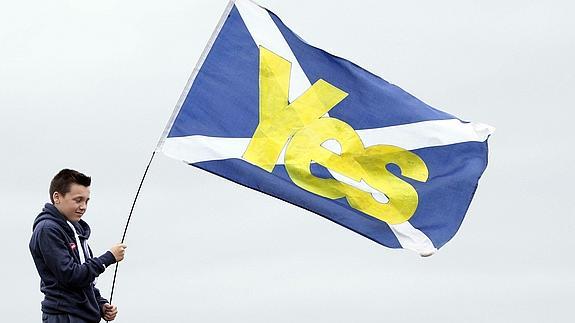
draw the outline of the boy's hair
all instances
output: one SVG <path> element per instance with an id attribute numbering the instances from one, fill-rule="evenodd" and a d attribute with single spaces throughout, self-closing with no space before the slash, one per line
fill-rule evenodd
<path id="1" fill-rule="evenodd" d="M 55 175 L 51 182 L 49 191 L 50 197 L 51 202 L 54 203 L 53 196 L 54 192 L 58 192 L 64 195 L 70 191 L 70 187 L 73 183 L 84 186 L 89 187 L 91 183 L 91 178 L 75 170 L 67 169 L 63 169 Z"/>

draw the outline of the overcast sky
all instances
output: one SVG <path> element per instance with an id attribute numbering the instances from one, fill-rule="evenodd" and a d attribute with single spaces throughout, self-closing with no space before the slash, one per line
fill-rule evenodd
<path id="1" fill-rule="evenodd" d="M 575 262 L 571 255 L 575 242 L 575 226 L 572 184 L 575 180 L 572 126 L 575 78 L 575 6 L 572 1 L 311 1 L 262 1 L 258 2 L 276 13 L 293 30 L 311 44 L 348 59 L 398 85 L 430 105 L 466 120 L 486 123 L 498 128 L 490 140 L 490 162 L 459 233 L 433 257 L 421 258 L 411 251 L 388 249 L 309 212 L 160 155 L 154 160 L 135 211 L 127 240 L 129 246 L 125 262 L 121 263 L 114 300 L 120 310 L 118 322 L 569 322 L 575 293 Z M 40 322 L 39 278 L 27 248 L 33 220 L 48 199 L 48 182 L 59 169 L 70 166 L 93 177 L 91 206 L 84 218 L 93 227 L 92 248 L 101 253 L 118 241 L 144 168 L 191 72 L 228 2 L 222 0 L 184 1 L 28 0 L 0 2 L 0 134 L 2 141 L 0 180 L 0 242 L 2 247 L 0 312 L 3 322 Z M 98 286 L 109 297 L 113 269 L 102 274 Z"/>

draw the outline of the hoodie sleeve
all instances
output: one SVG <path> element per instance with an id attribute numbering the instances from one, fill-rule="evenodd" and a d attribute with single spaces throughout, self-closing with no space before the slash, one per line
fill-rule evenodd
<path id="1" fill-rule="evenodd" d="M 94 290 L 97 302 L 98 302 L 98 306 L 100 313 L 101 318 L 104 318 L 104 312 L 102 308 L 103 304 L 105 304 L 109 303 L 109 301 L 101 296 L 101 294 L 98 288 L 94 287 Z"/>
<path id="2" fill-rule="evenodd" d="M 109 303 L 109 301 L 101 296 L 101 294 L 98 288 L 94 287 L 94 291 L 96 298 L 97 301 L 100 307 L 104 304 Z"/>
<path id="3" fill-rule="evenodd" d="M 38 237 L 39 239 L 38 244 L 44 260 L 48 268 L 54 275 L 58 281 L 71 287 L 88 287 L 94 280 L 98 276 L 103 272 L 107 266 L 115 263 L 115 259 L 110 250 L 101 256 L 87 259 L 85 263 L 81 265 L 75 262 L 64 239 L 62 231 L 56 228 L 48 226 L 44 226 L 40 230 Z"/>
<path id="4" fill-rule="evenodd" d="M 98 288 L 94 286 L 93 288 L 96 298 L 97 301 L 100 307 L 100 310 L 103 304 L 109 303 L 109 301 L 103 297 L 102 298 L 101 293 Z M 93 253 L 89 245 L 87 245 L 90 257 L 93 257 Z"/>

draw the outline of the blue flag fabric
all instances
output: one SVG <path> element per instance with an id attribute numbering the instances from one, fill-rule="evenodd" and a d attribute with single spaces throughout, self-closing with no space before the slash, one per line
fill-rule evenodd
<path id="1" fill-rule="evenodd" d="M 305 208 L 385 246 L 413 250 L 423 255 L 430 255 L 452 238 L 460 227 L 476 189 L 478 181 L 487 165 L 487 139 L 494 129 L 487 125 L 462 121 L 451 115 L 433 108 L 394 85 L 352 63 L 308 44 L 284 25 L 276 15 L 248 0 L 237 0 L 230 3 L 183 93 L 158 147 L 165 154 L 235 182 Z"/>

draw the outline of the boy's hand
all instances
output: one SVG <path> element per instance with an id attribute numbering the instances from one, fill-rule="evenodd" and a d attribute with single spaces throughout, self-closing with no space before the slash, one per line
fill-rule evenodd
<path id="1" fill-rule="evenodd" d="M 125 244 L 120 243 L 111 247 L 110 250 L 114 256 L 116 260 L 116 262 L 119 262 L 123 260 L 124 259 L 125 251 L 126 247 L 127 249 L 127 245 Z"/>
<path id="2" fill-rule="evenodd" d="M 104 303 L 101 308 L 102 312 L 102 317 L 107 321 L 113 321 L 115 318 L 118 312 L 117 307 L 108 303 Z"/>

